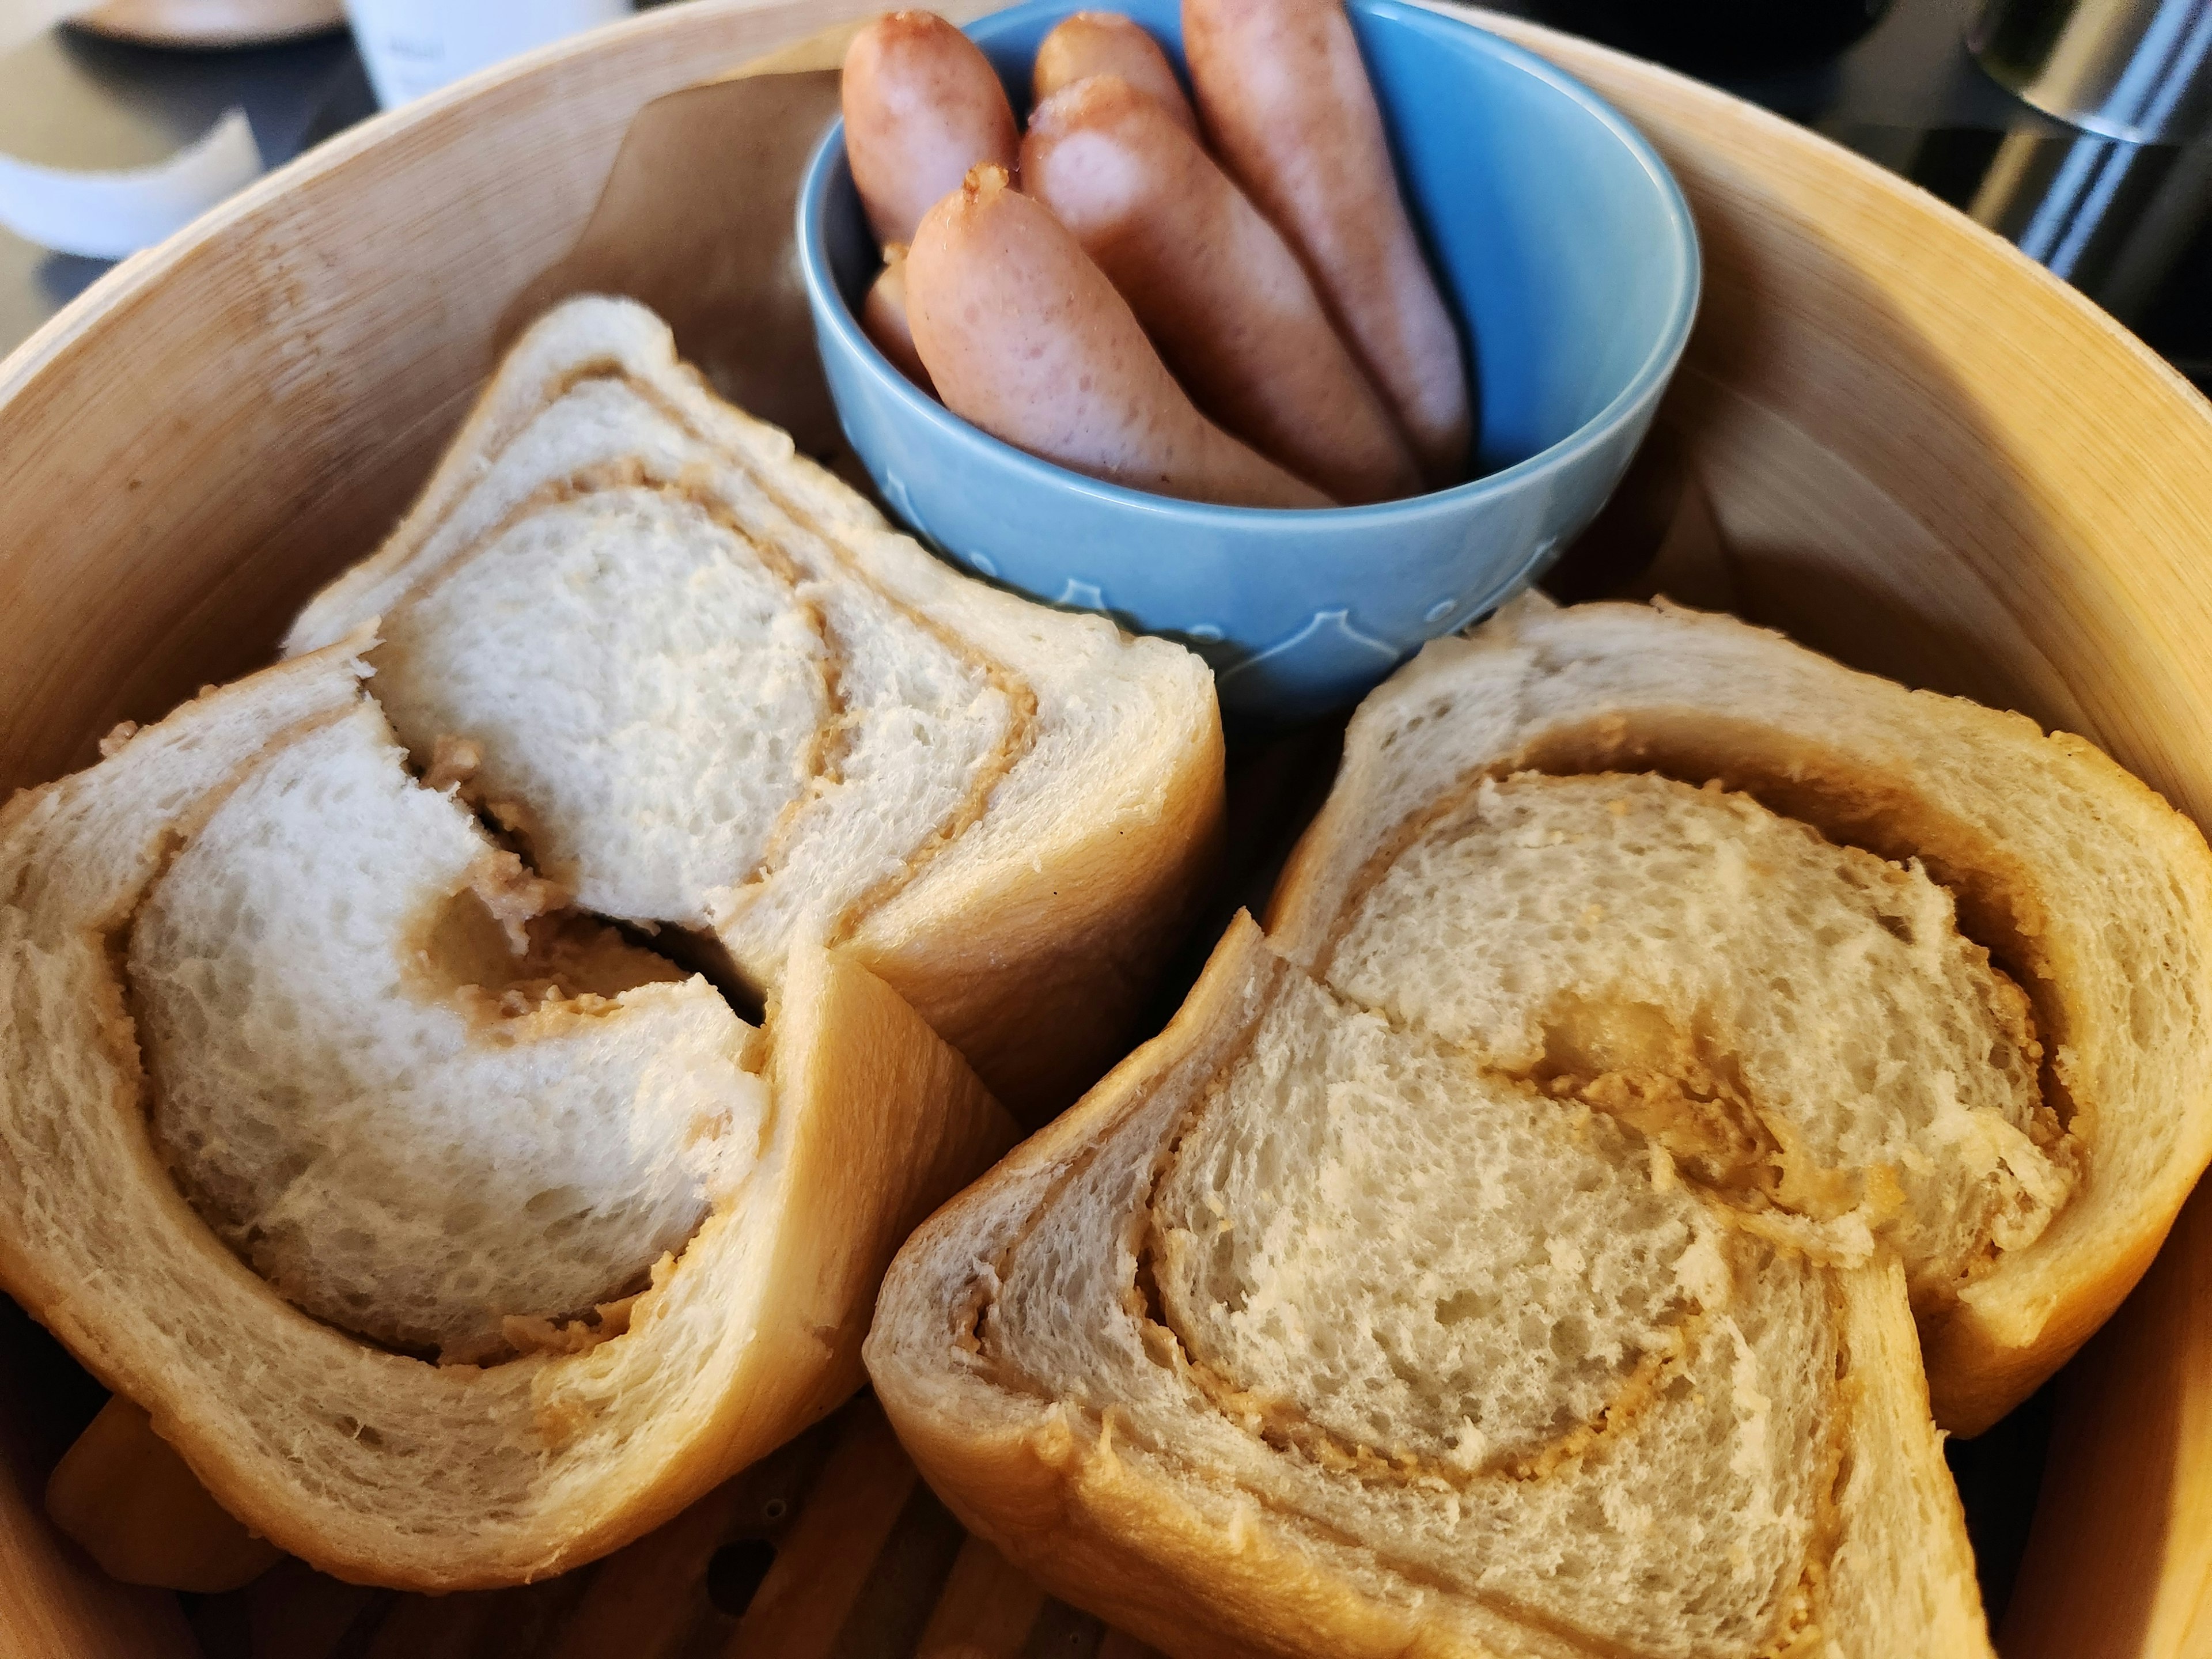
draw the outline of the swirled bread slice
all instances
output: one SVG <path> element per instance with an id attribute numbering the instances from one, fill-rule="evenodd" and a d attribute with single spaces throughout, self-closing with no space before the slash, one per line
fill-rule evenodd
<path id="1" fill-rule="evenodd" d="M 1335 788 L 1276 890 L 1269 936 L 1325 981 L 1405 1023 L 1524 1071 L 1537 1031 L 1569 1048 L 1594 1026 L 1614 1051 L 1565 1057 L 1565 1071 L 1586 1080 L 1608 1071 L 1722 1099 L 1797 1214 L 1863 1223 L 1906 1261 L 1938 1419 L 1954 1432 L 1977 1433 L 2027 1395 L 2103 1322 L 2145 1268 L 2212 1152 L 2212 856 L 2197 829 L 2090 744 L 2012 715 L 1863 675 L 1733 618 L 1617 603 L 1559 610 L 1529 600 L 1465 639 L 1436 642 L 1361 706 Z M 1811 856 L 1861 893 L 1818 915 L 1779 891 L 1786 869 Z M 1765 811 L 1658 784 L 1498 785 L 1528 770 L 1553 776 L 1632 772 L 1740 792 Z M 1479 942 L 1518 927 L 1538 930 L 1525 951 L 1489 956 Z M 1547 852 L 1510 842 L 1585 835 L 1588 844 Z M 1700 1054 L 1737 1069 L 1717 1078 Z"/>
<path id="2" fill-rule="evenodd" d="M 787 435 L 720 402 L 675 356 L 667 328 L 632 301 L 584 297 L 555 308 L 516 344 L 416 506 L 381 550 L 318 595 L 294 626 L 289 649 L 313 649 L 376 619 L 375 694 L 420 767 L 458 761 L 470 792 L 586 909 L 627 922 L 710 933 L 757 993 L 774 988 L 793 931 L 806 919 L 899 991 L 1012 1105 L 1035 1116 L 1062 1105 L 1110 1060 L 1215 836 L 1221 806 L 1221 736 L 1207 670 L 1181 647 L 1030 605 L 958 574 L 890 527 L 856 493 L 795 452 Z"/>
<path id="3" fill-rule="evenodd" d="M 1333 793 L 1278 885 L 1267 935 L 1240 923 L 1169 1030 L 916 1234 L 887 1279 L 866 1355 L 878 1392 L 921 1468 L 964 1518 L 1048 1584 L 1180 1655 L 1850 1656 L 1987 1654 L 1969 1553 L 1930 1413 L 1978 1429 L 2035 1386 L 2111 1309 L 2155 1248 L 2212 1147 L 2212 858 L 2195 829 L 2088 745 L 2002 714 L 1860 676 L 1754 628 L 1662 606 L 1552 607 L 1531 599 L 1465 639 L 1436 642 L 1361 706 Z"/>
<path id="4" fill-rule="evenodd" d="M 958 1515 L 1046 1584 L 1177 1655 L 1482 1656 L 1486 1659 L 1717 1659 L 1717 1656 L 1988 1656 L 1969 1547 L 1927 1405 L 1902 1273 L 1893 1259 L 1852 1267 L 1819 1261 L 1742 1225 L 1740 1212 L 1681 1179 L 1664 1152 L 1613 1115 L 1507 1075 L 1347 1001 L 1304 975 L 1240 918 L 1170 1029 L 915 1236 L 891 1269 L 866 1352 L 879 1395 L 919 1467 Z"/>
<path id="5" fill-rule="evenodd" d="M 651 1528 L 850 1394 L 877 1279 L 905 1231 L 1011 1138 L 1011 1127 L 963 1062 L 866 969 L 797 933 L 762 1030 L 740 1020 L 714 988 L 556 901 L 443 785 L 417 779 L 363 684 L 361 639 L 286 663 L 189 703 L 87 771 L 17 797 L 0 821 L 0 1281 L 115 1390 L 142 1405 L 216 1498 L 255 1531 L 323 1568 L 363 1581 L 439 1589 L 537 1578 L 605 1552 Z"/>

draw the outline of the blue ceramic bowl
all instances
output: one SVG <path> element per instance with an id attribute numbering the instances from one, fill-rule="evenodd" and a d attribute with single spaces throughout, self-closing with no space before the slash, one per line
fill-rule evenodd
<path id="1" fill-rule="evenodd" d="M 1676 182 L 1639 134 L 1596 94 L 1545 61 L 1461 21 L 1391 0 L 1348 0 L 1414 219 L 1470 343 L 1479 420 L 1473 483 L 1394 503 L 1316 511 L 1264 510 L 1183 502 L 1102 483 L 1035 459 L 979 431 L 919 391 L 883 357 L 857 326 L 856 308 L 879 264 L 845 160 L 842 125 L 832 127 L 813 159 L 799 198 L 799 249 L 826 376 L 847 437 L 893 511 L 957 564 L 1052 605 L 1108 611 L 1126 627 L 1184 640 L 1214 664 L 1224 712 L 1248 720 L 1293 720 L 1354 700 L 1427 639 L 1464 627 L 1532 581 L 1603 505 L 1643 437 L 1686 342 L 1698 299 L 1699 261 L 1693 226 Z M 1042 0 L 988 16 L 969 28 L 1024 112 L 1037 43 L 1079 3 Z M 1164 44 L 1181 62 L 1176 0 L 1115 0 Z"/>

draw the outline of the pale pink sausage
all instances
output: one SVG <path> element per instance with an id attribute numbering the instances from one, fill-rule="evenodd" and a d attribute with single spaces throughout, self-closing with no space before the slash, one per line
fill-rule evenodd
<path id="1" fill-rule="evenodd" d="M 917 348 L 946 406 L 989 433 L 1043 459 L 1131 488 L 1186 499 L 1255 507 L 1320 507 L 1330 501 L 1207 421 L 1171 377 L 1125 301 L 1052 213 L 1012 188 L 1003 167 L 981 167 L 924 217 L 906 264 L 908 313 Z"/>
<path id="2" fill-rule="evenodd" d="M 1237 436 L 1343 502 L 1367 502 L 1419 493 L 1422 475 L 1384 403 L 1338 334 L 1294 252 L 1216 163 L 1151 96 L 1108 75 L 1068 85 L 1034 111 L 1022 150 L 1024 188 L 1066 226 L 1128 303 L 1174 374 L 1201 410 Z"/>
<path id="3" fill-rule="evenodd" d="M 1123 14 L 1109 11 L 1082 11 L 1067 17 L 1049 32 L 1040 45 L 1032 70 L 1032 100 L 1040 106 L 1065 87 L 1095 76 L 1112 75 L 1156 99 L 1179 125 L 1195 139 L 1199 131 L 1196 117 L 1164 52 L 1145 29 Z"/>
<path id="4" fill-rule="evenodd" d="M 865 332 L 890 362 L 924 390 L 935 390 L 915 349 L 906 312 L 904 269 L 908 248 L 902 243 L 890 243 L 884 248 L 884 265 L 864 299 L 860 321 Z"/>
<path id="5" fill-rule="evenodd" d="M 981 52 L 951 24 L 929 11 L 897 11 L 881 16 L 854 37 L 844 58 L 842 99 L 848 163 L 878 242 L 910 242 L 921 216 L 941 198 L 957 188 L 970 166 L 987 161 L 1011 168 L 1018 164 L 1018 131 L 1003 88 Z"/>
<path id="6" fill-rule="evenodd" d="M 1470 431 L 1469 397 L 1458 332 L 1419 247 L 1397 186 L 1378 109 L 1341 0 L 1182 0 L 1185 46 L 1200 116 L 1218 153 L 1257 204 L 1297 248 L 1347 340 L 1395 411 L 1433 485 L 1463 477 Z"/>

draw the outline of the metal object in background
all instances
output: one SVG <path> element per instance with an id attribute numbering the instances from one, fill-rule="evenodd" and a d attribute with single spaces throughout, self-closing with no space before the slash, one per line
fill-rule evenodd
<path id="1" fill-rule="evenodd" d="M 2212 124 L 2212 0 L 1989 0 L 1968 39 L 1972 50 L 1992 77 L 2038 110 L 2105 137 L 2135 143 L 2185 141 Z"/>
<path id="2" fill-rule="evenodd" d="M 2008 133 L 1995 145 L 1973 192 L 1960 204 L 1972 216 L 2013 240 L 2028 255 L 2088 293 L 2124 323 L 2136 324 L 2212 214 L 2212 146 L 2136 145 L 2084 132 L 2062 135 L 2022 131 Z"/>

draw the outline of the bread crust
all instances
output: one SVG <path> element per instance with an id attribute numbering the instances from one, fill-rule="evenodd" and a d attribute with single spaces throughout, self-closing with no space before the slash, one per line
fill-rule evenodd
<path id="1" fill-rule="evenodd" d="M 1002 864 L 994 873 L 995 897 L 988 904 L 966 893 L 905 921 L 902 939 L 871 919 L 850 946 L 886 982 L 898 988 L 935 1030 L 1004 1085 L 1025 1124 L 1036 1127 L 1068 1103 L 1125 1043 L 1130 1025 L 1165 958 L 1181 939 L 1205 885 L 1218 862 L 1225 809 L 1224 740 L 1217 713 L 1165 757 L 1154 810 L 1086 823 L 1078 817 L 1030 863 Z"/>
<path id="2" fill-rule="evenodd" d="M 2083 1182 L 2043 1237 L 2004 1254 L 1949 1309 L 1916 1330 L 1899 1261 L 1831 1267 L 1849 1433 L 1802 1624 L 1784 1627 L 1789 1659 L 1834 1652 L 1990 1653 L 1962 1515 L 1930 1417 L 1969 1431 L 1994 1419 L 2073 1352 L 2146 1266 L 2212 1148 L 2212 856 L 2196 829 L 2089 744 L 2008 715 L 1856 674 L 1759 629 L 1668 606 L 1597 605 L 1562 612 L 1531 599 L 1466 640 L 1439 641 L 1368 700 L 1350 726 L 1335 791 L 1285 867 L 1265 934 L 1240 917 L 1170 1027 L 915 1235 L 887 1278 L 866 1356 L 880 1398 L 923 1473 L 965 1522 L 1048 1586 L 1176 1655 L 1615 1654 L 1612 1644 L 1395 1577 L 1385 1561 L 1238 1486 L 1230 1464 L 1199 1463 L 1200 1445 L 1118 1437 L 1110 1371 L 1084 1390 L 1036 1382 L 994 1351 L 985 1312 L 1009 1293 L 998 1275 L 1031 1272 L 1017 1245 L 1058 1203 L 1131 1204 L 1123 1163 L 1146 1157 L 1164 1116 L 1094 1184 L 1082 1172 L 1162 1090 L 1222 1075 L 1274 972 L 1322 975 L 1352 905 L 1453 792 L 1513 772 L 1659 771 L 1693 785 L 1716 779 L 1837 839 L 1893 859 L 1916 857 L 1955 897 L 1962 928 L 2028 987 L 2051 1060 L 2045 1076 L 2087 1156 Z M 1098 1279 L 1053 1266 L 1049 1295 L 1021 1318 L 1111 1321 Z M 1051 1234 L 1051 1263 L 1105 1224 L 1119 1207 Z"/>

